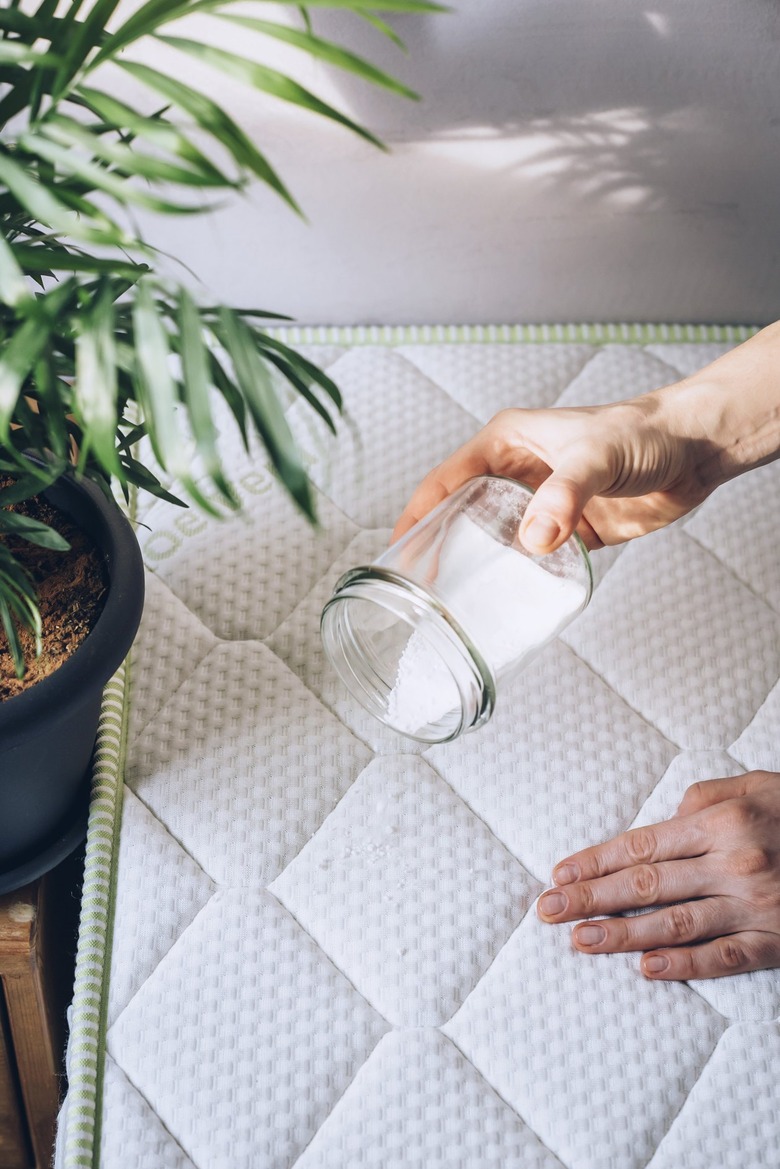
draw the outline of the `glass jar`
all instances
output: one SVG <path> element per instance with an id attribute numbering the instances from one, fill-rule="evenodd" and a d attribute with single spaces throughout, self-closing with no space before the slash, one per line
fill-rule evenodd
<path id="1" fill-rule="evenodd" d="M 587 605 L 592 591 L 592 572 L 586 549 L 577 535 L 549 556 L 534 556 L 519 543 L 518 530 L 533 491 L 516 481 L 497 476 L 482 476 L 464 484 L 368 566 L 355 567 L 340 578 L 322 613 L 321 630 L 326 654 L 353 696 L 373 715 L 398 732 L 425 743 L 447 742 L 486 723 L 494 710 L 499 687 L 513 677 Z"/>

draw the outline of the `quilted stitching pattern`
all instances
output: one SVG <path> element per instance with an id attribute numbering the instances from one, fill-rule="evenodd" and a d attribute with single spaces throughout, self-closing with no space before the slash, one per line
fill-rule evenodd
<path id="1" fill-rule="evenodd" d="M 155 1112 L 132 1085 L 113 1060 L 107 1055 L 104 1079 L 105 1110 L 111 1119 L 111 1125 L 104 1125 L 101 1131 L 100 1162 L 104 1169 L 122 1169 L 126 1165 L 153 1166 L 157 1169 L 197 1169 L 167 1131 Z"/>
<path id="2" fill-rule="evenodd" d="M 776 1024 L 735 1026 L 727 1031 L 648 1169 L 675 1169 L 683 1163 L 687 1169 L 710 1169 L 714 1164 L 729 1169 L 758 1169 L 769 1168 L 775 1163 L 780 1140 L 780 1117 L 775 1106 L 778 1062 L 780 1058 L 780 1029 Z M 718 1126 L 712 1124 L 712 1109 L 716 1101 L 719 1115 Z"/>
<path id="3" fill-rule="evenodd" d="M 297 1164 L 301 1169 L 341 1169 L 348 1165 L 363 1165 L 387 1169 L 464 1169 L 476 1165 L 515 1169 L 559 1169 L 560 1164 L 451 1043 L 435 1030 L 404 1030 L 386 1034 Z M 400 1112 L 407 1119 L 402 1131 L 397 1123 Z"/>
<path id="4" fill-rule="evenodd" d="M 626 549 L 597 591 L 588 610 L 563 635 L 568 644 L 632 705 L 674 742 L 693 749 L 726 748 L 767 695 L 780 673 L 780 633 L 774 612 L 679 529 L 650 534 Z"/>
<path id="5" fill-rule="evenodd" d="M 315 1132 L 388 1026 L 267 892 L 241 892 L 220 890 L 180 938 L 108 1033 L 108 1049 L 190 1158 L 198 1165 L 269 1167 L 290 1164 Z M 191 977 L 193 969 L 200 971 L 195 985 Z"/>
<path id="6" fill-rule="evenodd" d="M 442 1023 L 452 1015 L 523 916 L 539 886 L 420 758 L 403 756 L 373 760 L 314 839 L 270 888 L 382 1015 L 396 1025 L 418 1026 Z"/>
<path id="7" fill-rule="evenodd" d="M 682 984 L 651 984 L 636 977 L 634 959 L 627 955 L 594 956 L 584 967 L 563 931 L 549 928 L 529 913 L 456 1017 L 443 1029 L 512 1107 L 520 1114 L 563 1163 L 575 1169 L 600 1169 L 604 1164 L 629 1169 L 645 1165 L 698 1076 L 726 1024 L 722 1017 Z"/>
<path id="8" fill-rule="evenodd" d="M 494 720 L 476 734 L 427 751 L 385 730 L 353 705 L 324 661 L 318 634 L 319 613 L 341 571 L 376 557 L 410 491 L 426 471 L 503 406 L 610 401 L 672 381 L 729 348 L 711 343 L 514 345 L 487 343 L 386 346 L 302 345 L 339 382 L 348 412 L 336 445 L 299 402 L 287 411 L 319 489 L 322 531 L 316 535 L 295 516 L 255 447 L 248 456 L 227 417 L 220 437 L 247 513 L 220 524 L 156 501 L 143 507 L 141 538 L 150 572 L 147 609 L 134 653 L 129 759 L 120 848 L 101 1155 L 102 1169 L 278 1169 L 362 1165 L 401 1169 L 476 1169 L 485 1165 L 531 1169 L 704 1169 L 717 1164 L 771 1169 L 780 1138 L 774 1099 L 780 1059 L 780 973 L 773 971 L 687 985 L 648 983 L 638 975 L 635 956 L 586 957 L 572 951 L 567 930 L 540 925 L 531 906 L 561 854 L 672 814 L 689 783 L 756 767 L 779 768 L 780 664 L 777 557 L 765 500 L 778 494 L 779 466 L 723 487 L 684 525 L 594 558 L 598 587 L 589 610 L 500 697 Z"/>

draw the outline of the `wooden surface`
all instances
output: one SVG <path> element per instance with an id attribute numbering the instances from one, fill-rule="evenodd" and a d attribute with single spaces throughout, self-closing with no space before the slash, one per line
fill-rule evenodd
<path id="1" fill-rule="evenodd" d="M 0 1169 L 48 1169 L 51 1163 L 56 1121 L 64 1075 L 65 1011 L 72 984 L 72 937 L 75 933 L 75 902 L 72 877 L 73 864 L 67 864 L 16 892 L 0 895 L 0 981 L 3 989 L 0 1005 Z"/>
<path id="2" fill-rule="evenodd" d="M 4 1001 L 0 1001 L 0 1165 L 5 1169 L 27 1169 L 33 1162 L 22 1105 Z"/>

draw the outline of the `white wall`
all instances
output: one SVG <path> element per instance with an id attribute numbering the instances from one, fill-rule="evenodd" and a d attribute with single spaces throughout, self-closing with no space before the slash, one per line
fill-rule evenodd
<path id="1" fill-rule="evenodd" d="M 314 11 L 315 30 L 351 43 L 422 93 L 422 103 L 407 103 L 303 59 L 298 76 L 382 134 L 393 149 L 386 157 L 342 131 L 206 73 L 213 92 L 241 117 L 292 188 L 310 218 L 307 226 L 262 189 L 197 222 L 152 224 L 150 235 L 191 265 L 212 292 L 234 303 L 276 308 L 309 323 L 485 322 L 599 320 L 763 322 L 780 315 L 780 9 L 775 0 L 458 0 L 451 15 L 393 18 L 410 49 L 408 58 L 347 13 Z M 245 33 L 230 32 L 229 46 L 287 64 L 301 55 L 282 53 Z"/>

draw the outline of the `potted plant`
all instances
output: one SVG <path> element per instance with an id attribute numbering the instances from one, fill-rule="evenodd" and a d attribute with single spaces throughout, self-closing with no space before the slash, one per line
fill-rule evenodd
<path id="1" fill-rule="evenodd" d="M 402 95 L 415 96 L 392 77 L 315 33 L 306 7 L 285 2 L 293 20 L 270 19 L 264 0 L 235 11 L 232 0 L 146 0 L 130 15 L 119 13 L 119 0 L 38 1 L 34 11 L 13 1 L 0 11 L 0 597 L 0 656 L 7 677 L 21 678 L 50 633 L 41 617 L 36 565 L 69 556 L 74 531 L 95 543 L 102 579 L 94 590 L 102 609 L 86 639 L 47 675 L 0 700 L 0 890 L 13 888 L 57 863 L 83 835 L 88 772 L 103 687 L 128 651 L 140 620 L 143 589 L 141 557 L 130 525 L 114 497 L 140 489 L 219 514 L 239 505 L 220 455 L 214 409 L 226 405 L 245 439 L 256 432 L 281 483 L 308 517 L 314 519 L 311 490 L 274 387 L 281 378 L 333 428 L 339 390 L 321 370 L 266 332 L 263 319 L 276 314 L 199 303 L 188 289 L 159 275 L 156 253 L 133 226 L 133 208 L 170 216 L 191 215 L 221 192 L 241 191 L 253 179 L 266 184 L 297 211 L 293 197 L 260 149 L 207 91 L 148 64 L 135 51 L 140 40 L 150 37 L 249 86 L 335 121 L 379 146 L 370 132 L 293 80 L 252 56 L 231 52 L 171 24 L 203 13 L 256 39 L 282 42 Z M 369 0 L 314 0 L 310 6 L 349 10 L 394 37 Z M 380 0 L 383 11 L 424 12 L 438 8 L 425 0 Z M 140 98 L 117 97 L 118 77 L 130 78 Z M 53 599 L 68 608 L 67 591 L 56 584 Z M 151 460 L 137 457 L 142 439 L 151 449 Z"/>

